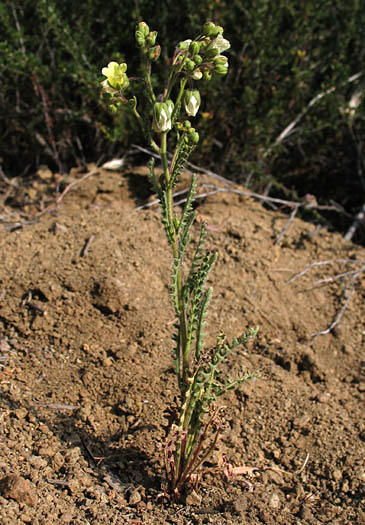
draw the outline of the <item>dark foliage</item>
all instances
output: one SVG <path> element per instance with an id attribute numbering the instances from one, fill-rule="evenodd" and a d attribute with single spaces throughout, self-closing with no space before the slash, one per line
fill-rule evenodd
<path id="1" fill-rule="evenodd" d="M 0 116 L 1 164 L 7 175 L 31 174 L 42 163 L 62 171 L 87 161 L 100 161 L 125 151 L 130 143 L 142 140 L 139 130 L 127 114 L 113 118 L 100 94 L 101 68 L 111 60 L 128 61 L 128 74 L 137 75 L 138 54 L 134 42 L 134 27 L 142 18 L 159 33 L 158 40 L 162 47 L 162 55 L 155 69 L 156 80 L 173 50 L 172 45 L 197 33 L 205 19 L 211 19 L 224 26 L 226 38 L 231 41 L 229 73 L 223 82 L 200 83 L 203 105 L 197 126 L 203 140 L 194 160 L 260 191 L 270 186 L 271 193 L 297 199 L 308 193 L 314 194 L 321 203 L 338 202 L 350 213 L 356 213 L 365 200 L 364 119 L 365 93 L 352 119 L 348 105 L 353 95 L 365 91 L 365 10 L 362 0 L 347 2 L 328 0 L 297 2 L 293 0 L 230 0 L 203 0 L 199 3 L 183 0 L 179 3 L 169 0 L 158 6 L 145 0 L 110 1 L 90 0 L 75 2 L 68 0 L 6 0 L 0 7 L 0 82 Z M 282 141 L 277 138 L 296 117 L 298 122 Z M 337 223 L 338 227 L 346 228 L 346 224 Z M 355 81 L 350 78 L 359 73 Z"/>

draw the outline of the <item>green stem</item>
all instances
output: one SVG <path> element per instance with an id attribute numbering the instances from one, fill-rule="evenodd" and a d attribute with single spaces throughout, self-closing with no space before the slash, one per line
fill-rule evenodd
<path id="1" fill-rule="evenodd" d="M 181 81 L 180 86 L 180 90 L 177 98 L 175 103 L 174 110 L 173 110 L 171 118 L 172 122 L 174 122 L 174 120 L 178 111 L 179 111 L 180 107 L 181 100 L 184 92 L 186 83 L 188 79 L 188 77 L 184 77 Z"/>
<path id="2" fill-rule="evenodd" d="M 149 58 L 145 57 L 145 63 L 146 79 L 145 79 L 147 83 L 149 96 L 150 97 L 150 101 L 153 105 L 156 101 L 156 98 L 153 89 L 151 79 L 151 62 L 147 59 Z"/>
<path id="3" fill-rule="evenodd" d="M 181 265 L 180 264 L 177 273 L 177 289 L 179 313 L 180 348 L 179 354 L 180 364 L 180 374 L 179 383 L 181 386 L 181 394 L 183 399 L 188 386 L 187 380 L 189 368 L 188 353 L 186 352 L 187 342 L 187 329 L 185 307 L 183 293 L 183 277 Z M 167 193 L 167 204 L 168 208 L 167 213 L 169 223 L 174 233 L 174 238 L 172 244 L 173 255 L 175 259 L 178 257 L 178 241 L 173 212 L 173 208 L 172 187 L 170 183 L 170 173 L 167 158 L 167 137 L 168 131 L 161 134 L 161 148 L 160 152 L 162 163 L 166 189 Z"/>

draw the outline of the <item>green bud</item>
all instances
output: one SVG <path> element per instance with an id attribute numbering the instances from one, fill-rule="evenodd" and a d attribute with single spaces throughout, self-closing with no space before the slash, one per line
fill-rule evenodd
<path id="1" fill-rule="evenodd" d="M 212 49 L 208 49 L 205 54 L 205 60 L 209 61 L 215 58 L 215 57 L 219 55 L 219 50 L 216 48 L 210 48 Z"/>
<path id="2" fill-rule="evenodd" d="M 195 63 L 192 60 L 188 58 L 185 63 L 185 67 L 187 71 L 193 71 L 195 67 Z"/>
<path id="3" fill-rule="evenodd" d="M 204 71 L 203 74 L 203 79 L 207 81 L 211 80 L 212 76 L 210 72 L 208 71 Z"/>
<path id="4" fill-rule="evenodd" d="M 193 60 L 196 65 L 200 65 L 201 64 L 203 60 L 201 56 L 197 54 L 193 58 Z"/>
<path id="5" fill-rule="evenodd" d="M 190 43 L 189 50 L 192 56 L 199 54 L 200 46 L 199 42 L 194 41 Z"/>
<path id="6" fill-rule="evenodd" d="M 210 35 L 210 36 L 214 37 L 218 36 L 218 35 L 223 33 L 223 27 L 219 26 L 215 26 L 214 32 L 213 30 Z"/>
<path id="7" fill-rule="evenodd" d="M 189 143 L 194 144 L 198 144 L 199 140 L 199 136 L 198 132 L 194 131 L 196 132 L 189 134 Z"/>
<path id="8" fill-rule="evenodd" d="M 140 22 L 137 27 L 139 31 L 143 34 L 144 37 L 146 37 L 150 34 L 150 30 L 148 25 L 144 22 Z"/>
<path id="9" fill-rule="evenodd" d="M 150 32 L 148 36 L 146 37 L 146 41 L 149 46 L 154 46 L 156 42 L 157 35 L 157 31 L 152 31 L 154 32 Z"/>
<path id="10" fill-rule="evenodd" d="M 185 120 L 184 122 L 184 126 L 186 129 L 190 129 L 191 127 L 191 122 L 189 120 Z"/>
<path id="11" fill-rule="evenodd" d="M 216 26 L 215 25 L 213 22 L 207 21 L 203 26 L 203 35 L 209 37 L 209 36 L 213 36 L 213 34 L 215 31 Z"/>
<path id="12" fill-rule="evenodd" d="M 223 55 L 218 55 L 213 61 L 214 66 L 223 65 L 227 66 L 228 68 L 228 59 L 227 57 Z"/>
<path id="13" fill-rule="evenodd" d="M 161 48 L 160 45 L 158 45 L 151 48 L 148 53 L 150 61 L 157 61 L 159 57 L 161 52 Z"/>
<path id="14" fill-rule="evenodd" d="M 226 75 L 228 71 L 228 65 L 224 66 L 225 65 L 219 65 L 214 68 L 214 72 L 219 75 Z"/>
<path id="15" fill-rule="evenodd" d="M 142 32 L 137 30 L 135 34 L 135 36 L 138 47 L 143 47 L 145 44 L 145 38 Z"/>
<path id="16" fill-rule="evenodd" d="M 188 40 L 183 41 L 178 44 L 178 48 L 181 50 L 187 50 L 192 42 L 189 38 Z"/>

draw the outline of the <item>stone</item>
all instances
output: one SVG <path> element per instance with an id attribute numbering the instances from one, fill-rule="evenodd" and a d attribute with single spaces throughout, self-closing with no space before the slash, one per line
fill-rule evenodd
<path id="1" fill-rule="evenodd" d="M 141 501 L 141 495 L 137 489 L 134 489 L 131 493 L 129 497 L 129 504 L 131 505 L 135 505 Z"/>
<path id="2" fill-rule="evenodd" d="M 19 502 L 31 506 L 35 506 L 38 501 L 38 497 L 36 493 L 35 488 L 31 483 L 20 476 L 16 475 L 10 475 L 0 480 L 0 494 L 5 498 L 9 498 Z"/>

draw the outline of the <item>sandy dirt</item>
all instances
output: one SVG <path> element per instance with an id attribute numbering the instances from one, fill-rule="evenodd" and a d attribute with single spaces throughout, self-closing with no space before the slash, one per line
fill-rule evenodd
<path id="1" fill-rule="evenodd" d="M 3 205 L 0 266 L 0 524 L 186 524 L 339 524 L 348 525 L 365 523 L 364 494 L 365 421 L 364 416 L 365 376 L 365 249 L 343 240 L 340 236 L 295 218 L 279 245 L 274 243 L 289 218 L 279 209 L 271 211 L 246 196 L 224 192 L 199 200 L 199 219 L 206 219 L 209 229 L 207 247 L 220 253 L 211 279 L 215 290 L 208 322 L 208 344 L 222 329 L 230 339 L 251 326 L 260 326 L 256 339 L 232 355 L 225 368 L 233 374 L 242 370 L 260 370 L 261 379 L 246 384 L 220 400 L 226 407 L 227 428 L 208 466 L 214 467 L 222 453 L 236 467 L 247 467 L 247 473 L 228 482 L 219 471 L 206 474 L 197 493 L 183 505 L 158 500 L 164 474 L 162 457 L 169 409 L 177 392 L 172 360 L 171 328 L 175 317 L 169 295 L 171 262 L 156 206 L 140 210 L 135 208 L 153 198 L 145 168 L 131 168 L 121 173 L 99 170 L 81 182 L 84 173 L 77 169 L 62 177 L 43 169 L 27 187 L 14 188 Z M 74 181 L 79 181 L 54 208 L 52 201 L 57 183 L 61 192 Z M 217 183 L 208 176 L 200 176 L 199 183 Z M 313 337 L 331 326 L 343 314 L 331 332 Z M 47 211 L 34 222 L 28 219 L 43 209 Z M 290 279 L 307 268 L 306 272 L 288 284 Z"/>

